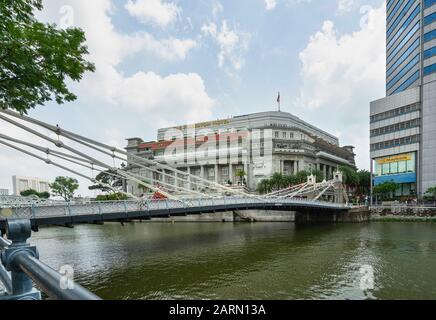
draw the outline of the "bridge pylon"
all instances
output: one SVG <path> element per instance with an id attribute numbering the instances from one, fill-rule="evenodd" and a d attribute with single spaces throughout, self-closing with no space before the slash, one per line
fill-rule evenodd
<path id="1" fill-rule="evenodd" d="M 334 202 L 340 204 L 347 203 L 350 201 L 349 200 L 346 189 L 343 183 L 343 174 L 341 171 L 337 171 L 334 176 L 333 189 L 334 187 Z"/>

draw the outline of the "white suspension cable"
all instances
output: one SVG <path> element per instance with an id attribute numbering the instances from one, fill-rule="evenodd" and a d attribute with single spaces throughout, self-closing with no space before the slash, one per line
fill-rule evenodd
<path id="1" fill-rule="evenodd" d="M 65 137 L 68 135 L 89 143 L 96 145 L 100 147 L 111 151 L 120 153 L 126 156 L 129 156 L 143 162 L 163 168 L 177 173 L 183 175 L 187 175 L 194 179 L 202 182 L 205 184 L 212 186 L 216 189 L 226 190 L 228 192 L 239 194 L 246 196 L 251 196 L 244 192 L 227 187 L 219 184 L 194 175 L 189 175 L 185 172 L 179 170 L 152 160 L 142 158 L 133 154 L 129 154 L 125 151 L 99 142 L 79 135 L 60 128 L 59 126 L 56 127 L 35 119 L 17 113 L 9 110 L 0 110 L 0 112 L 7 114 L 12 116 L 26 121 L 43 127 L 60 135 Z"/>

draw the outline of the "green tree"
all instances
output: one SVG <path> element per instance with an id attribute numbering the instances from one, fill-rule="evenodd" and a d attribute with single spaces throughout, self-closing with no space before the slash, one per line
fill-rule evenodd
<path id="1" fill-rule="evenodd" d="M 361 195 L 368 195 L 370 194 L 371 182 L 371 174 L 369 171 L 365 170 L 359 170 L 357 173 L 359 182 L 358 185 L 357 192 Z"/>
<path id="2" fill-rule="evenodd" d="M 33 189 L 28 189 L 30 190 L 27 190 L 20 192 L 20 195 L 24 197 L 35 196 L 42 199 L 49 199 L 50 197 L 50 193 L 46 192 L 37 192 L 37 191 Z"/>
<path id="3" fill-rule="evenodd" d="M 339 168 L 343 175 L 343 182 L 345 186 L 347 186 L 348 189 L 354 189 L 358 187 L 359 183 L 359 176 L 355 169 L 350 168 L 350 167 L 343 166 Z"/>
<path id="4" fill-rule="evenodd" d="M 238 170 L 236 173 L 236 178 L 237 176 L 240 180 L 240 183 L 243 184 L 244 179 L 247 174 L 246 173 L 244 170 Z"/>
<path id="5" fill-rule="evenodd" d="M 272 192 L 272 188 L 271 184 L 270 179 L 264 179 L 260 181 L 257 187 L 257 191 L 261 194 L 265 194 L 270 193 Z"/>
<path id="6" fill-rule="evenodd" d="M 118 191 L 115 190 L 122 188 L 123 184 L 123 180 L 120 176 L 115 176 L 116 172 L 113 170 L 108 170 L 98 174 L 95 179 L 101 183 L 99 183 L 90 187 L 87 189 L 92 190 L 100 190 L 103 192 L 117 193 Z"/>
<path id="7" fill-rule="evenodd" d="M 75 192 L 79 187 L 78 181 L 75 179 L 68 177 L 57 177 L 54 182 L 55 183 L 50 184 L 50 187 L 54 195 L 62 197 L 65 201 L 70 201 L 73 197 Z"/>
<path id="8" fill-rule="evenodd" d="M 381 198 L 385 200 L 390 199 L 392 199 L 395 192 L 398 188 L 398 184 L 395 183 L 391 181 L 389 182 L 385 182 L 375 187 L 374 186 L 373 193 L 376 195 L 381 196 Z"/>
<path id="9" fill-rule="evenodd" d="M 283 189 L 285 185 L 285 181 L 284 176 L 280 173 L 274 173 L 272 177 L 269 180 L 270 186 L 271 186 L 273 190 L 278 190 Z"/>
<path id="10" fill-rule="evenodd" d="M 59 104 L 69 101 L 74 101 L 77 97 L 69 91 L 66 84 L 66 80 L 80 81 L 85 72 L 95 70 L 94 65 L 85 59 L 89 49 L 84 45 L 86 39 L 83 30 L 76 28 L 60 29 L 55 25 L 42 23 L 36 20 L 34 13 L 43 8 L 42 0 L 1 0 L 0 5 L 0 109 L 13 109 L 25 114 L 29 110 L 54 99 Z"/>
<path id="11" fill-rule="evenodd" d="M 129 199 L 128 196 L 122 193 L 112 193 L 114 194 L 104 195 L 100 195 L 96 197 L 96 201 L 116 201 L 127 200 Z"/>
<path id="12" fill-rule="evenodd" d="M 436 186 L 432 187 L 430 187 L 426 192 L 426 196 L 429 197 L 430 197 L 435 200 L 436 200 Z"/>

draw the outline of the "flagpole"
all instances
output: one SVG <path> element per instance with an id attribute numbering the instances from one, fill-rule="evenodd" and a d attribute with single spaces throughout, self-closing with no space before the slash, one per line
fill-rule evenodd
<path id="1" fill-rule="evenodd" d="M 277 111 L 281 112 L 281 96 L 279 91 L 278 95 L 278 99 L 277 100 L 278 104 L 278 108 L 279 110 Z"/>

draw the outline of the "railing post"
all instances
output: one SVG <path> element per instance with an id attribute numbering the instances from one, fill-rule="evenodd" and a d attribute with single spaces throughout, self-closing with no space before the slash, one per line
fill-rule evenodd
<path id="1" fill-rule="evenodd" d="M 6 269 L 0 268 L 0 280 L 6 284 L 7 294 L 0 296 L 0 300 L 41 300 L 41 293 L 33 287 L 33 282 L 50 297 L 55 299 L 72 300 L 97 300 L 101 299 L 84 288 L 70 280 L 71 288 L 63 289 L 61 283 L 65 282 L 64 276 L 43 263 L 39 261 L 39 255 L 36 247 L 28 245 L 27 240 L 31 234 L 31 221 L 22 219 L 6 220 L 6 232 L 8 239 L 0 238 L 1 262 Z M 6 270 L 12 272 L 10 277 Z"/>
<path id="2" fill-rule="evenodd" d="M 144 203 L 145 203 L 149 218 L 151 219 L 150 205 L 148 200 L 145 200 Z"/>
<path id="3" fill-rule="evenodd" d="M 5 299 L 16 300 L 40 300 L 41 296 L 40 292 L 34 289 L 32 280 L 15 262 L 16 258 L 21 254 L 25 254 L 38 259 L 38 252 L 36 247 L 28 245 L 27 240 L 31 234 L 31 224 L 30 220 L 24 220 L 18 219 L 16 220 L 9 220 L 7 223 L 7 237 L 12 243 L 9 247 L 2 252 L 1 257 L 2 264 L 5 266 L 6 270 L 11 272 L 12 288 L 12 294 L 9 296 L 1 297 Z"/>
<path id="4" fill-rule="evenodd" d="M 33 202 L 31 209 L 31 214 L 34 219 L 36 218 L 36 208 L 34 203 Z"/>

